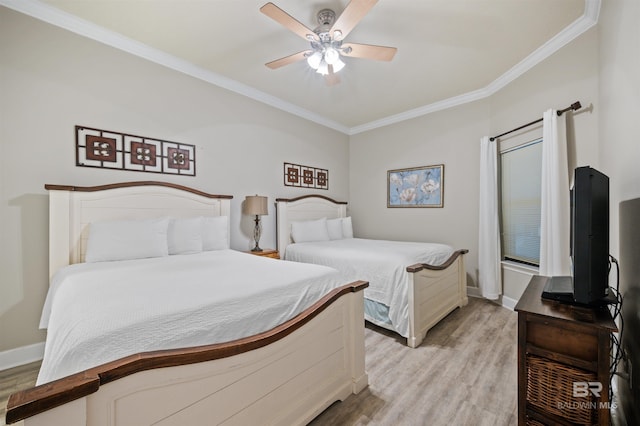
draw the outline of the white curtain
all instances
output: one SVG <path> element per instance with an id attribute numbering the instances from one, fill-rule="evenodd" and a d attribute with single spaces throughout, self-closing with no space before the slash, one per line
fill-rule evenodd
<path id="1" fill-rule="evenodd" d="M 542 171 L 540 249 L 540 255 L 539 274 L 546 276 L 562 276 L 571 275 L 570 244 L 570 206 L 569 169 L 567 153 L 566 119 L 558 117 L 556 110 L 550 109 L 543 114 Z"/>
<path id="2" fill-rule="evenodd" d="M 481 138 L 480 155 L 480 170 L 479 233 L 479 284 L 483 297 L 490 299 L 497 299 L 501 293 L 500 253 L 500 239 L 498 201 L 498 169 L 497 142 L 490 142 L 488 136 Z"/>

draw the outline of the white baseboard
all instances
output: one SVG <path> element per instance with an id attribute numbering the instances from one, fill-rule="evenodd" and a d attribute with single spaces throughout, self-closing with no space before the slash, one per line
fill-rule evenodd
<path id="1" fill-rule="evenodd" d="M 503 295 L 501 299 L 502 303 L 502 306 L 508 309 L 513 310 L 514 310 L 515 307 L 518 301 L 518 300 L 513 299 Z"/>
<path id="2" fill-rule="evenodd" d="M 467 295 L 471 297 L 480 297 L 481 299 L 482 295 L 480 289 L 481 288 L 467 286 Z"/>
<path id="3" fill-rule="evenodd" d="M 33 344 L 0 352 L 0 371 L 38 361 L 43 359 L 45 342 Z"/>
<path id="4" fill-rule="evenodd" d="M 497 302 L 499 304 L 503 307 L 513 311 L 518 300 L 513 299 L 503 295 L 501 295 L 498 300 L 493 300 L 493 302 Z M 467 295 L 470 297 L 483 298 L 481 291 L 479 288 L 467 286 Z"/>

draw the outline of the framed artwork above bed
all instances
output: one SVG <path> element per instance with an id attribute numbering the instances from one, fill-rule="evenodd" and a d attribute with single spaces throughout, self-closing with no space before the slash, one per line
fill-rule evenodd
<path id="1" fill-rule="evenodd" d="M 322 169 L 314 167 L 290 163 L 284 163 L 284 185 L 287 186 L 300 187 L 314 189 L 323 189 L 328 190 L 329 182 L 329 174 L 327 169 Z"/>
<path id="2" fill-rule="evenodd" d="M 195 161 L 196 147 L 193 145 L 140 136 L 126 134 L 118 132 L 91 128 L 83 126 L 75 126 L 76 132 L 76 166 L 121 170 L 146 172 L 188 176 L 195 176 Z"/>
<path id="3" fill-rule="evenodd" d="M 387 208 L 404 207 L 443 207 L 444 164 L 401 169 L 391 170 L 387 171 Z"/>

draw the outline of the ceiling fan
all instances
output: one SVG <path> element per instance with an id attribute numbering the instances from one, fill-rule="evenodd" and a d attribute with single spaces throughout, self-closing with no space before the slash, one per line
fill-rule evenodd
<path id="1" fill-rule="evenodd" d="M 355 43 L 347 43 L 343 41 L 359 22 L 377 2 L 377 0 L 352 0 L 336 20 L 336 13 L 329 8 L 318 11 L 317 18 L 319 26 L 313 30 L 304 25 L 271 2 L 261 7 L 260 11 L 310 43 L 310 49 L 305 50 L 270 62 L 265 65 L 273 70 L 301 60 L 306 59 L 309 66 L 325 77 L 328 85 L 338 84 L 339 79 L 336 73 L 346 65 L 341 59 L 342 56 L 387 61 L 391 61 L 396 53 L 397 48 Z"/>

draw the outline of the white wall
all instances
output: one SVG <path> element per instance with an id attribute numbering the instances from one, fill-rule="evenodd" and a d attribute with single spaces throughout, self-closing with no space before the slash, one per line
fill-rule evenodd
<path id="1" fill-rule="evenodd" d="M 270 200 L 270 215 L 263 218 L 262 247 L 275 247 L 275 209 L 272 203 L 276 197 L 293 197 L 310 191 L 283 186 L 283 162 L 291 162 L 329 169 L 330 190 L 316 192 L 339 199 L 348 199 L 348 137 L 342 134 L 66 31 L 0 7 L 0 352 L 44 341 L 44 334 L 37 326 L 48 283 L 48 198 L 43 184 L 93 185 L 136 180 L 162 180 L 193 187 L 207 192 L 232 195 L 232 248 L 243 250 L 251 248 L 252 224 L 251 217 L 241 216 L 241 204 L 246 195 L 267 195 Z M 197 145 L 197 177 L 172 177 L 166 175 L 75 167 L 75 124 Z"/>
<path id="2" fill-rule="evenodd" d="M 479 159 L 479 139 L 488 133 L 489 109 L 487 101 L 479 101 L 353 136 L 350 142 L 350 208 L 354 223 L 354 232 L 357 237 L 439 242 L 470 250 L 466 265 L 470 286 L 476 282 L 478 260 L 478 227 L 477 222 Z M 444 164 L 444 208 L 387 208 L 387 170 L 431 165 Z"/>
<path id="3" fill-rule="evenodd" d="M 620 262 L 621 276 L 620 289 L 624 299 L 623 305 L 624 327 L 621 338 L 626 355 L 619 367 L 620 376 L 616 376 L 615 386 L 618 404 L 616 415 L 621 418 L 619 413 L 624 412 L 627 424 L 638 424 L 640 417 L 639 367 L 640 363 L 640 323 L 638 315 L 640 311 L 640 279 L 637 272 L 640 261 L 637 244 L 622 245 L 624 240 L 637 242 L 640 217 L 636 217 L 634 225 L 630 216 L 625 229 L 620 229 L 619 216 L 621 202 L 640 198 L 640 3 L 636 0 L 610 0 L 603 2 L 599 22 L 600 61 L 599 76 L 599 94 L 601 110 L 598 136 L 600 140 L 599 150 L 601 170 L 610 177 L 610 228 L 611 234 L 610 251 Z M 615 285 L 615 280 L 610 276 L 610 285 Z"/>
<path id="4" fill-rule="evenodd" d="M 599 154 L 602 172 L 609 176 L 611 188 L 611 249 L 614 256 L 618 256 L 618 208 L 621 201 L 640 197 L 640 3 L 636 0 L 613 0 L 603 3 L 599 22 L 600 34 L 599 89 L 601 116 L 598 136 L 600 141 Z"/>

